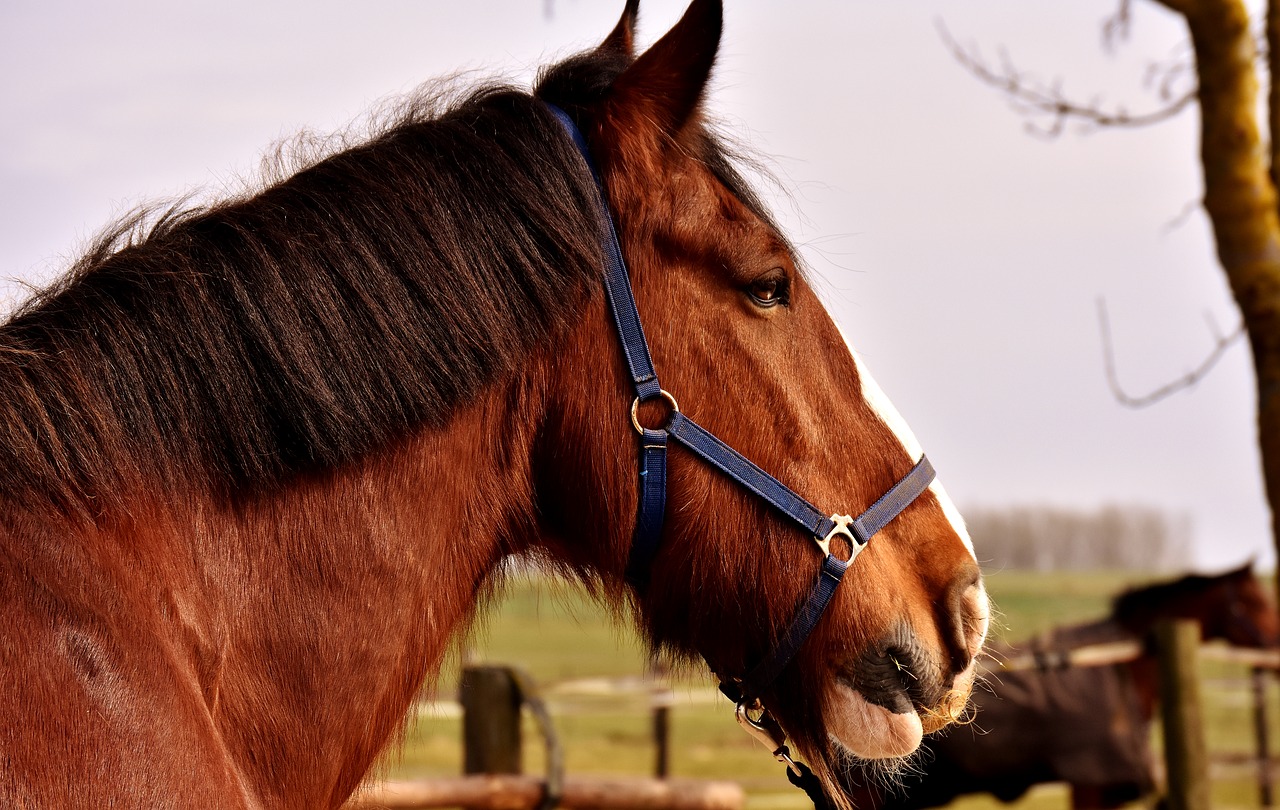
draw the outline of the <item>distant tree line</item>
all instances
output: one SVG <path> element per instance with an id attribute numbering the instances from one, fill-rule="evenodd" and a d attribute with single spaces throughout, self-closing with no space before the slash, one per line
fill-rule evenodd
<path id="1" fill-rule="evenodd" d="M 1042 571 L 1115 569 L 1157 572 L 1183 571 L 1191 567 L 1192 521 L 1188 514 L 1175 514 L 1145 506 L 1117 505 L 1089 511 L 1047 506 L 1029 506 L 1002 508 L 967 508 L 964 513 L 979 561 L 986 571 L 1013 569 Z"/>

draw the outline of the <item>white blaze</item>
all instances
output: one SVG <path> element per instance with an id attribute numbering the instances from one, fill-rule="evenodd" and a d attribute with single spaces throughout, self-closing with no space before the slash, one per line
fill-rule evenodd
<path id="1" fill-rule="evenodd" d="M 861 393 L 866 403 L 895 436 L 913 461 L 917 461 L 925 455 L 922 447 L 905 421 L 868 371 L 864 362 L 837 323 L 838 329 L 856 363 L 862 388 Z M 959 511 L 947 494 L 939 479 L 935 477 L 929 488 L 936 498 L 949 522 L 970 553 L 974 555 L 972 542 Z"/>

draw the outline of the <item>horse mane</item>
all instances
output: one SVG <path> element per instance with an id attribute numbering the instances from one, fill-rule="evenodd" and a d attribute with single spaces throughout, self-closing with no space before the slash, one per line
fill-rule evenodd
<path id="1" fill-rule="evenodd" d="M 421 426 L 438 426 L 517 364 L 534 346 L 565 328 L 599 287 L 600 251 L 592 206 L 595 192 L 571 143 L 538 98 L 575 112 L 601 99 L 631 58 L 601 49 L 580 54 L 543 70 L 533 95 L 502 85 L 485 85 L 438 113 L 430 103 L 416 103 L 367 141 L 325 158 L 254 195 L 192 209 L 164 210 L 143 234 L 138 214 L 109 228 L 61 281 L 34 295 L 0 329 L 0 496 L 14 506 L 97 519 L 118 507 L 129 486 L 196 485 L 225 496 L 245 488 L 268 489 L 298 473 L 338 467 Z M 690 138 L 705 165 L 752 209 L 768 214 L 733 166 L 742 157 L 700 124 Z"/>
<path id="2" fill-rule="evenodd" d="M 420 426 L 436 426 L 515 366 L 532 347 L 567 326 L 599 284 L 599 245 L 590 212 L 590 181 L 557 123 L 531 95 L 505 87 L 487 85 L 436 116 L 414 106 L 404 118 L 363 144 L 326 158 L 253 196 L 196 209 L 167 211 L 139 238 L 137 216 L 114 226 L 59 282 L 32 297 L 0 329 L 0 495 L 13 504 L 52 502 L 61 513 L 97 519 L 131 483 L 158 481 L 206 484 L 214 493 L 273 486 L 292 474 L 341 465 Z"/>

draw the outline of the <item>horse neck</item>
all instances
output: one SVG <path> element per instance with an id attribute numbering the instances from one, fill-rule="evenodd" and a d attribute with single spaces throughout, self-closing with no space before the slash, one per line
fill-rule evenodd
<path id="1" fill-rule="evenodd" d="M 536 535 L 529 480 L 529 412 L 537 407 L 533 387 L 518 381 L 458 413 L 444 429 L 420 432 L 346 469 L 303 477 L 278 492 L 219 506 L 206 501 L 167 528 L 178 559 L 197 562 L 175 565 L 162 597 L 183 620 L 162 642 L 177 649 L 183 679 L 202 700 L 235 767 L 254 793 L 299 806 L 325 806 L 353 789 L 399 726 L 422 683 L 439 669 L 454 637 L 466 627 L 501 557 Z"/>

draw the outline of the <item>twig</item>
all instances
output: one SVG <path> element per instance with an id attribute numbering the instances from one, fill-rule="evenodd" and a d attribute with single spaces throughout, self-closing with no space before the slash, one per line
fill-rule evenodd
<path id="1" fill-rule="evenodd" d="M 1187 202 L 1180 212 L 1160 227 L 1160 234 L 1165 235 L 1171 233 L 1186 224 L 1194 214 L 1202 209 L 1202 203 L 1198 200 Z"/>
<path id="2" fill-rule="evenodd" d="M 1166 398 L 1176 392 L 1193 386 L 1206 376 L 1231 345 L 1246 333 L 1242 322 L 1230 335 L 1222 336 L 1210 317 L 1208 326 L 1215 337 L 1215 347 L 1198 367 L 1181 377 L 1140 396 L 1129 395 L 1123 388 L 1118 379 L 1108 316 L 1105 301 L 1099 298 L 1097 303 L 1104 355 L 1105 370 L 1108 383 L 1116 400 L 1127 407 L 1137 409 L 1146 407 Z"/>
<path id="3" fill-rule="evenodd" d="M 1132 113 L 1120 105 L 1111 110 L 1104 109 L 1099 98 L 1084 104 L 1068 99 L 1061 89 L 1061 79 L 1047 87 L 1029 79 L 1015 67 L 1002 51 L 1000 69 L 993 68 L 984 61 L 977 49 L 961 46 L 950 34 L 944 23 L 939 18 L 937 25 L 940 37 L 953 56 L 964 68 L 981 81 L 1004 92 L 1022 114 L 1030 116 L 1048 116 L 1048 126 L 1028 123 L 1029 132 L 1048 138 L 1055 138 L 1063 132 L 1068 120 L 1077 120 L 1095 127 L 1137 127 L 1148 126 L 1172 118 L 1196 100 L 1198 92 L 1193 88 L 1176 97 L 1163 107 L 1142 113 Z M 1169 94 L 1169 81 L 1162 83 L 1161 96 Z"/>
<path id="4" fill-rule="evenodd" d="M 1104 49 L 1110 52 L 1114 52 L 1117 42 L 1128 39 L 1131 28 L 1131 0 L 1120 0 L 1116 11 L 1104 20 L 1102 28 L 1103 42 Z"/>

